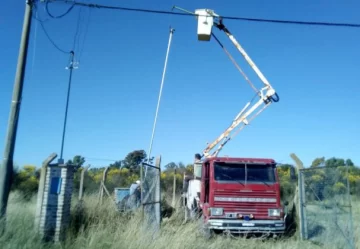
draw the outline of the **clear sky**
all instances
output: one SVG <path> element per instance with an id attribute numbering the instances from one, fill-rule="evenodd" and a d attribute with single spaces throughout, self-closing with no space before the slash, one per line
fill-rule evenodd
<path id="1" fill-rule="evenodd" d="M 100 9 L 83 8 L 79 46 L 75 51 L 76 57 L 81 49 L 79 69 L 74 70 L 64 154 L 65 160 L 81 153 L 94 166 L 109 165 L 109 161 L 93 160 L 88 158 L 123 159 L 131 150 L 142 149 L 148 151 L 169 35 L 169 25 L 176 29 L 173 37 L 153 148 L 153 156 L 162 155 L 163 165 L 171 161 L 188 163 L 192 162 L 195 153 L 199 153 L 227 127 L 254 93 L 215 41 L 199 42 L 196 35 L 197 23 L 194 17 L 161 15 Z M 307 166 L 317 156 L 351 158 L 356 164 L 360 165 L 359 94 L 360 29 L 261 23 L 225 20 L 226 24 L 279 94 L 280 102 L 273 104 L 238 135 L 226 145 L 220 155 L 243 157 L 270 157 L 281 163 L 292 162 L 288 154 L 295 152 Z M 15 161 L 18 165 L 33 164 L 38 166 L 52 152 L 60 153 L 62 129 L 69 71 L 64 68 L 68 65 L 69 56 L 58 51 L 49 41 L 37 21 L 33 20 L 15 155 Z M 213 8 L 219 15 L 308 21 L 351 22 L 360 24 L 359 1 L 302 0 L 298 1 L 206 1 L 202 0 L 194 1 L 107 1 L 95 2 L 126 7 L 171 10 L 173 4 L 192 11 L 198 8 Z M 5 1 L 0 10 L 0 77 L 1 81 L 0 102 L 0 151 L 3 152 L 24 13 L 25 1 Z M 44 21 L 44 26 L 55 43 L 64 50 L 70 50 L 73 44 L 79 12 L 78 6 L 62 19 L 51 19 L 40 4 L 38 16 Z M 215 29 L 217 35 L 257 86 L 262 85 L 224 34 Z M 68 5 L 50 4 L 50 10 L 53 15 L 64 13 Z"/>

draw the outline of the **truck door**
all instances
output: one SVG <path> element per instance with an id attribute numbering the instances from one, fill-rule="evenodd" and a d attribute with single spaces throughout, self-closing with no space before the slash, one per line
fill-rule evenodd
<path id="1" fill-rule="evenodd" d="M 200 203 L 208 203 L 209 201 L 209 191 L 210 187 L 209 170 L 209 163 L 204 163 L 202 172 L 201 187 Z"/>

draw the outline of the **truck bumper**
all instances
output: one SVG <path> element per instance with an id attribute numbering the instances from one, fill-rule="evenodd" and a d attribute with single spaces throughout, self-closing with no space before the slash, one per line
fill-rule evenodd
<path id="1" fill-rule="evenodd" d="M 218 219 L 209 219 L 207 223 L 207 228 L 215 230 L 229 230 L 235 233 L 275 233 L 280 234 L 285 232 L 285 220 L 252 220 L 248 221 L 240 220 Z"/>

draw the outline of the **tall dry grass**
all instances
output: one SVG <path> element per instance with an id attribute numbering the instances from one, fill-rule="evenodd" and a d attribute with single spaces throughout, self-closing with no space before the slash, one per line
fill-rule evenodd
<path id="1" fill-rule="evenodd" d="M 214 239 L 208 240 L 202 237 L 198 230 L 198 224 L 195 222 L 182 225 L 182 213 L 176 213 L 170 218 L 165 220 L 162 224 L 161 230 L 158 234 L 154 234 L 150 229 L 143 228 L 139 213 L 131 217 L 122 215 L 117 212 L 113 204 L 109 200 L 105 200 L 101 206 L 97 205 L 97 198 L 94 196 L 86 196 L 84 200 L 84 205 L 85 209 L 80 213 L 76 213 L 76 201 L 73 201 L 72 214 L 73 220 L 68 232 L 67 239 L 61 244 L 43 244 L 34 232 L 34 217 L 36 205 L 36 199 L 34 198 L 29 202 L 24 202 L 17 194 L 11 194 L 8 210 L 8 220 L 6 234 L 0 238 L 0 248 L 4 249 L 27 248 L 35 249 L 46 248 L 52 249 L 59 248 L 80 249 L 78 248 L 96 249 L 107 248 L 105 249 L 122 248 L 126 249 L 139 248 L 157 249 L 166 248 L 176 249 L 195 248 L 199 249 L 206 248 L 212 249 L 224 248 L 228 249 L 235 248 L 259 249 L 264 248 L 268 249 L 283 248 L 295 248 L 308 249 L 321 247 L 310 242 L 299 241 L 295 238 L 290 238 L 277 240 L 271 239 L 262 240 L 241 238 L 235 238 L 224 236 L 218 236 Z M 84 222 L 85 226 L 78 226 Z M 360 246 L 359 241 L 357 245 Z"/>

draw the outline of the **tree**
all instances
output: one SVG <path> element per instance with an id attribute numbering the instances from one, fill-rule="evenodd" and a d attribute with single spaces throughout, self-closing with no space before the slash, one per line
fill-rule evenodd
<path id="1" fill-rule="evenodd" d="M 325 164 L 325 157 L 321 157 L 314 159 L 311 165 L 311 167 L 315 167 L 324 166 Z"/>
<path id="2" fill-rule="evenodd" d="M 82 167 L 85 162 L 85 158 L 80 155 L 75 155 L 77 156 L 74 156 L 73 160 L 68 160 L 67 164 L 68 162 L 68 164 L 72 164 L 76 165 L 80 167 Z"/>
<path id="3" fill-rule="evenodd" d="M 128 153 L 123 162 L 124 163 L 123 167 L 130 169 L 135 170 L 139 169 L 139 165 L 143 162 L 144 162 L 147 157 L 146 152 L 143 150 L 135 150 L 129 153 Z"/>
<path id="4" fill-rule="evenodd" d="M 39 174 L 40 169 L 36 169 L 36 166 L 30 165 L 25 165 L 21 170 L 17 171 L 14 175 L 14 181 L 12 187 L 13 190 L 17 190 L 22 194 L 24 199 L 26 200 L 30 200 L 30 199 L 34 193 L 38 190 L 38 185 L 40 173 Z"/>
<path id="5" fill-rule="evenodd" d="M 351 159 L 347 159 L 345 163 L 346 163 L 346 166 L 354 166 L 354 164 Z"/>
<path id="6" fill-rule="evenodd" d="M 124 161 L 122 160 L 118 160 L 120 161 L 116 161 L 108 166 L 110 167 L 108 168 L 113 169 L 111 168 L 119 169 L 124 165 Z"/>
<path id="7" fill-rule="evenodd" d="M 333 157 L 331 158 L 330 158 L 325 161 L 325 165 L 328 167 L 332 167 L 345 166 L 345 160 L 340 158 Z"/>
<path id="8" fill-rule="evenodd" d="M 178 165 L 176 163 L 172 162 L 169 163 L 164 166 L 165 170 L 173 170 L 178 168 Z"/>

